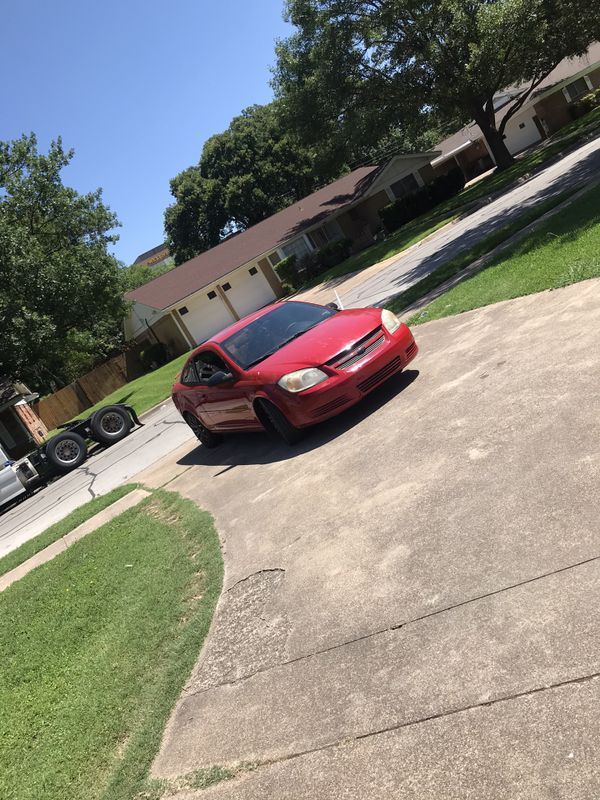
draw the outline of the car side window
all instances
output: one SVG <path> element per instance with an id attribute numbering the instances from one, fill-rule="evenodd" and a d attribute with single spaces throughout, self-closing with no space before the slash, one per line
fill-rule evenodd
<path id="1" fill-rule="evenodd" d="M 183 369 L 181 374 L 180 381 L 183 385 L 189 385 L 187 386 L 195 385 L 199 383 L 198 374 L 197 376 L 194 360 L 190 359 L 185 365 Z"/>
<path id="2" fill-rule="evenodd" d="M 217 354 L 212 351 L 204 351 L 197 354 L 194 359 L 195 369 L 199 379 L 199 384 L 206 384 L 211 377 L 217 372 L 230 372 L 229 368 L 221 358 Z"/>

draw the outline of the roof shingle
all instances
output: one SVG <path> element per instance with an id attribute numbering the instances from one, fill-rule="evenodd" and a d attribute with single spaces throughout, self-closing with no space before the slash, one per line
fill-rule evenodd
<path id="1" fill-rule="evenodd" d="M 382 167 L 378 165 L 359 168 L 288 207 L 177 267 L 169 272 L 127 294 L 125 298 L 162 310 L 192 294 L 255 258 L 269 252 L 310 226 L 317 224 L 333 213 L 356 201 L 370 186 Z"/>

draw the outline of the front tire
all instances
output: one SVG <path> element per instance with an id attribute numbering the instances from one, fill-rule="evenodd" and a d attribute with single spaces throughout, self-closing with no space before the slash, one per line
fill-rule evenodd
<path id="1" fill-rule="evenodd" d="M 275 405 L 268 401 L 264 400 L 257 400 L 257 416 L 265 428 L 269 431 L 275 434 L 284 441 L 287 445 L 292 446 L 299 442 L 304 437 L 304 432 L 292 424 L 282 412 Z"/>
<path id="2" fill-rule="evenodd" d="M 209 449 L 213 449 L 221 443 L 222 439 L 220 435 L 214 433 L 206 428 L 195 415 L 187 412 L 183 415 L 185 421 L 191 429 L 203 446 Z"/>
<path id="3" fill-rule="evenodd" d="M 87 448 L 86 443 L 82 436 L 74 432 L 64 432 L 52 437 L 46 445 L 45 449 L 47 457 L 52 466 L 60 472 L 65 473 L 70 471 L 80 466 L 87 459 Z"/>

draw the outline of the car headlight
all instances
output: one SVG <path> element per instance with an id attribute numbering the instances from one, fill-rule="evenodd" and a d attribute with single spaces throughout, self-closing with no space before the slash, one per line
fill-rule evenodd
<path id="1" fill-rule="evenodd" d="M 401 325 L 401 322 L 395 314 L 387 309 L 383 309 L 381 314 L 382 324 L 387 331 L 391 334 L 395 333 Z"/>
<path id="2" fill-rule="evenodd" d="M 318 368 L 307 368 L 292 372 L 283 376 L 277 384 L 287 391 L 297 393 L 310 388 L 326 380 L 329 376 Z"/>

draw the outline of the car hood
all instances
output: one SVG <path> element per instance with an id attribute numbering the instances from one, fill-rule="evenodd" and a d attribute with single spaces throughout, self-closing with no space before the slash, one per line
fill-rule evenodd
<path id="1" fill-rule="evenodd" d="M 282 375 L 297 369 L 314 366 L 320 366 L 381 325 L 381 310 L 373 308 L 351 309 L 339 312 L 327 319 L 286 345 L 252 369 L 252 374 L 263 380 L 273 377 L 277 379 Z"/>

